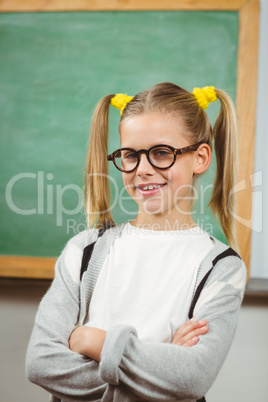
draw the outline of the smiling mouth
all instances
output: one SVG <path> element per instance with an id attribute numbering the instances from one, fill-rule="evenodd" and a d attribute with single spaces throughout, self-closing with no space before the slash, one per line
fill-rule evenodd
<path id="1" fill-rule="evenodd" d="M 144 191 L 149 191 L 155 189 L 157 189 L 166 185 L 166 183 L 162 184 L 151 185 L 143 186 L 135 186 L 135 188 L 140 189 Z"/>

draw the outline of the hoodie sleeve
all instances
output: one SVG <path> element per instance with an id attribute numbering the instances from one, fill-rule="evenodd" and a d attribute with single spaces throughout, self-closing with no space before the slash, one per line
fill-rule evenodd
<path id="1" fill-rule="evenodd" d="M 26 355 L 26 375 L 30 381 L 42 387 L 55 396 L 66 401 L 77 401 L 100 400 L 107 387 L 107 383 L 99 378 L 99 365 L 96 361 L 71 351 L 68 342 L 69 336 L 76 326 L 78 321 L 80 305 L 80 294 L 79 277 L 83 247 L 79 247 L 70 240 L 57 262 L 55 268 L 55 277 L 50 288 L 42 300 L 37 313 L 33 330 Z"/>
<path id="2" fill-rule="evenodd" d="M 108 331 L 102 352 L 100 366 L 100 376 L 102 380 L 114 386 L 122 383 L 138 396 L 148 401 L 158 401 L 191 399 L 195 400 L 204 396 L 214 381 L 226 357 L 232 342 L 237 324 L 241 302 L 244 291 L 246 279 L 246 270 L 242 261 L 235 257 L 229 257 L 217 263 L 217 269 L 212 273 L 203 290 L 194 311 L 194 316 L 196 320 L 204 318 L 208 321 L 209 332 L 205 335 L 200 337 L 199 343 L 192 347 L 185 348 L 177 345 L 164 343 L 152 343 L 138 339 L 135 329 L 129 326 L 117 326 Z"/>

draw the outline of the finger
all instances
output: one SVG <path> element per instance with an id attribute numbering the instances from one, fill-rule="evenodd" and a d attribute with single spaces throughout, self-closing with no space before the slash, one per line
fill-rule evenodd
<path id="1" fill-rule="evenodd" d="M 193 322 L 194 320 L 194 318 L 192 318 L 188 320 L 184 325 L 186 326 Z"/>
<path id="2" fill-rule="evenodd" d="M 192 319 L 185 322 L 182 326 L 178 328 L 176 332 L 181 332 L 179 333 L 185 332 L 189 331 L 188 330 L 189 325 L 192 324 L 193 320 L 193 317 Z"/>
<path id="3" fill-rule="evenodd" d="M 194 336 L 191 336 L 190 339 L 184 340 L 185 341 L 182 346 L 185 347 L 189 347 L 194 346 L 198 342 L 200 338 L 198 337 L 201 335 L 205 335 L 209 330 L 210 329 L 206 326 L 199 328 L 194 331 L 192 335 L 194 334 Z"/>
<path id="4" fill-rule="evenodd" d="M 195 337 L 189 340 L 181 346 L 186 347 L 191 347 L 197 344 L 199 340 L 199 338 L 200 337 L 196 336 Z"/>
<path id="5" fill-rule="evenodd" d="M 197 336 L 204 335 L 208 332 L 209 329 L 207 325 L 201 326 L 200 328 L 200 326 L 196 328 L 196 325 L 191 325 L 193 326 L 188 325 L 188 331 L 183 333 L 179 331 L 176 332 L 173 338 L 172 343 L 183 346 L 184 344 L 192 339 Z M 201 325 L 203 324 L 198 324 Z"/>
<path id="6" fill-rule="evenodd" d="M 193 320 L 192 318 L 191 320 L 189 320 L 180 327 L 178 328 L 174 334 L 172 341 L 172 343 L 178 343 L 188 332 L 189 334 L 189 326 Z"/>
<path id="7" fill-rule="evenodd" d="M 206 326 L 207 322 L 206 320 L 194 321 L 188 320 L 183 326 L 178 329 L 174 335 L 174 337 L 177 336 L 182 337 L 186 336 L 195 330 L 201 327 Z"/>
<path id="8" fill-rule="evenodd" d="M 207 325 L 207 321 L 203 319 L 202 320 L 192 321 L 188 321 L 186 326 L 184 328 L 188 333 L 191 330 L 193 330 L 200 327 Z"/>
<path id="9" fill-rule="evenodd" d="M 198 338 L 201 335 L 205 335 L 209 330 L 208 326 L 204 326 L 200 328 L 198 328 L 192 331 L 186 335 L 184 336 L 182 340 L 183 344 L 197 336 Z"/>

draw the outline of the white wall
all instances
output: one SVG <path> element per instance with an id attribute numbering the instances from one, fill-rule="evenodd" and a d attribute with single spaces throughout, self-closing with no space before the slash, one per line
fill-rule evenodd
<path id="1" fill-rule="evenodd" d="M 267 379 L 268 369 L 268 347 L 267 343 L 268 337 L 268 299 L 266 303 L 261 302 L 245 301 L 242 306 L 240 317 L 234 341 L 226 360 L 215 382 L 207 395 L 207 402 L 268 402 L 268 383 Z"/>
<path id="2" fill-rule="evenodd" d="M 48 402 L 48 395 L 45 391 L 29 382 L 25 377 L 25 355 L 27 346 L 34 322 L 34 318 L 40 301 L 42 297 L 45 293 L 49 285 L 49 281 L 35 281 L 11 279 L 12 280 L 0 279 L 0 378 L 0 402 Z"/>
<path id="3" fill-rule="evenodd" d="M 268 44 L 267 46 L 268 38 L 268 0 L 260 0 L 261 9 L 260 22 L 259 55 L 258 78 L 258 83 L 256 123 L 255 163 L 255 172 L 262 172 L 261 176 L 256 175 L 257 179 L 262 179 L 262 184 L 255 182 L 256 198 L 256 203 L 253 196 L 253 218 L 256 228 L 260 228 L 262 231 L 252 231 L 251 262 L 251 277 L 257 277 L 268 278 L 268 268 L 266 251 L 268 243 L 268 190 L 268 160 L 267 156 L 268 148 Z M 262 191 L 262 208 L 258 195 L 258 191 Z"/>

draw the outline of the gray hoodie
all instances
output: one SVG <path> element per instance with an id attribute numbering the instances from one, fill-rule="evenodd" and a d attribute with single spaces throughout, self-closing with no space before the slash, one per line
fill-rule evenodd
<path id="1" fill-rule="evenodd" d="M 68 345 L 69 336 L 75 327 L 86 322 L 90 301 L 98 276 L 111 245 L 122 230 L 123 224 L 108 230 L 97 241 L 87 270 L 80 283 L 80 271 L 83 249 L 97 239 L 99 232 L 95 229 L 83 231 L 69 241 L 57 261 L 55 269 L 55 277 L 50 288 L 40 303 L 26 357 L 26 373 L 29 380 L 45 389 L 53 395 L 52 401 L 111 401 L 122 402 L 142 400 L 149 401 L 177 401 L 192 402 L 204 396 L 214 381 L 228 353 L 235 331 L 246 280 L 246 269 L 242 260 L 235 256 L 226 257 L 217 263 L 205 284 L 194 310 L 195 320 L 204 319 L 208 320 L 209 332 L 193 347 L 185 348 L 177 345 L 165 343 L 155 343 L 139 340 L 135 328 L 128 325 L 115 326 L 107 332 L 100 363 L 71 351 Z M 215 257 L 229 247 L 213 238 L 214 246 L 201 263 L 198 271 L 195 289 L 209 270 Z"/>

